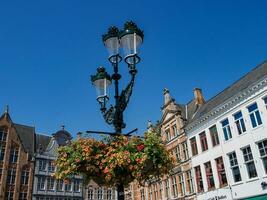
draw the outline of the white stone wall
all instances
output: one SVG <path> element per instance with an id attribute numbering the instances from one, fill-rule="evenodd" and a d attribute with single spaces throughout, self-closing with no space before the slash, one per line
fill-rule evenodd
<path id="1" fill-rule="evenodd" d="M 260 186 L 263 181 L 267 182 L 267 175 L 264 170 L 263 165 L 256 142 L 267 139 L 267 111 L 264 102 L 262 98 L 267 96 L 267 87 L 264 87 L 251 96 L 245 99 L 237 105 L 222 113 L 215 118 L 208 119 L 200 126 L 192 130 L 187 131 L 189 152 L 191 159 L 195 184 L 196 186 L 194 167 L 201 165 L 201 171 L 204 187 L 204 192 L 200 194 L 197 192 L 197 199 L 209 200 L 216 199 L 216 197 L 220 197 L 220 199 L 235 199 L 254 196 L 267 193 L 267 189 L 264 189 Z M 243 147 L 247 146 L 250 145 L 257 171 L 258 177 L 249 179 L 246 167 L 241 149 Z M 243 180 L 235 184 L 234 182 L 227 153 L 233 152 L 234 150 L 236 153 L 242 179 Z M 219 187 L 219 183 L 215 159 L 221 156 L 223 157 L 227 178 L 228 186 L 221 188 Z M 262 121 L 262 125 L 255 128 L 252 128 L 251 122 L 247 108 L 250 105 L 256 101 L 259 109 Z M 208 191 L 204 163 L 209 161 L 211 162 L 216 190 Z M 247 131 L 239 136 L 234 119 L 233 114 L 239 111 L 241 109 Z M 232 138 L 228 141 L 224 141 L 224 137 L 221 122 L 223 119 L 228 118 L 232 134 Z M 220 145 L 212 147 L 209 128 L 215 124 L 216 124 L 220 142 Z M 205 130 L 209 149 L 202 153 L 199 134 Z M 196 138 L 198 150 L 198 155 L 192 156 L 190 138 L 195 136 Z"/>

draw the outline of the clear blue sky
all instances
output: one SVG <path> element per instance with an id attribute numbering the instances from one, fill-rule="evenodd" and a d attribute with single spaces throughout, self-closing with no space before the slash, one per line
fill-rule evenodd
<path id="1" fill-rule="evenodd" d="M 58 130 L 61 124 L 65 124 L 68 131 L 75 135 L 78 131 L 93 130 L 113 130 L 104 122 L 95 99 L 95 90 L 89 81 L 89 75 L 94 74 L 97 67 L 102 64 L 111 72 L 111 68 L 107 60 L 107 53 L 102 43 L 101 36 L 111 24 L 121 27 L 126 20 L 133 20 L 144 30 L 145 38 L 140 54 L 142 60 L 138 66 L 138 75 L 132 97 L 125 114 L 125 120 L 127 124 L 126 132 L 135 128 L 139 128 L 139 135 L 144 131 L 150 118 L 153 122 L 161 118 L 161 108 L 163 101 L 162 91 L 164 87 L 169 88 L 173 97 L 180 103 L 185 103 L 193 98 L 193 87 L 199 87 L 203 89 L 205 99 L 209 99 L 256 66 L 267 59 L 267 1 L 229 1 L 193 1 L 189 0 L 177 1 L 112 0 L 106 1 L 70 0 L 22 1 L 0 1 L 0 81 L 1 85 L 0 106 L 2 112 L 7 103 L 10 107 L 10 114 L 14 122 L 35 126 L 37 132 L 51 134 Z M 121 65 L 124 86 L 129 77 L 125 65 Z"/>

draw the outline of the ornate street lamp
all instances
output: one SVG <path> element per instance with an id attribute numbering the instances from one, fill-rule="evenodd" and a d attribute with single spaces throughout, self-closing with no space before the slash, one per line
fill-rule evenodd
<path id="1" fill-rule="evenodd" d="M 97 100 L 100 105 L 100 109 L 104 117 L 105 121 L 109 124 L 114 126 L 115 133 L 106 133 L 112 135 L 118 135 L 122 134 L 122 129 L 126 126 L 123 119 L 123 113 L 126 108 L 128 103 L 131 96 L 136 74 L 137 72 L 136 68 L 136 64 L 140 62 L 140 58 L 138 55 L 138 49 L 142 43 L 144 36 L 143 32 L 138 28 L 136 24 L 131 21 L 125 23 L 122 32 L 116 27 L 113 26 L 109 28 L 108 33 L 103 35 L 103 40 L 104 44 L 108 51 L 109 55 L 108 59 L 111 64 L 113 68 L 113 73 L 111 77 L 106 71 L 104 67 L 98 67 L 96 75 L 91 76 L 92 83 L 96 88 L 98 92 Z M 131 79 L 125 89 L 120 92 L 119 89 L 119 81 L 121 77 L 119 73 L 118 64 L 121 62 L 122 58 L 120 55 L 120 49 L 123 49 L 124 55 L 124 60 L 128 67 Z M 112 82 L 112 79 L 114 84 L 115 90 L 115 105 L 113 106 L 111 105 L 109 109 L 106 108 L 108 100 L 109 100 L 108 89 Z M 124 200 L 124 188 L 123 184 L 117 185 L 118 196 L 118 200 Z M 92 131 L 86 131 L 90 133 Z M 125 135 L 129 135 L 131 132 Z"/>
<path id="2" fill-rule="evenodd" d="M 113 73 L 111 77 L 108 74 L 103 67 L 98 67 L 96 75 L 91 76 L 91 80 L 93 84 L 97 89 L 98 93 L 97 101 L 100 103 L 100 109 L 104 117 L 105 121 L 109 124 L 114 126 L 116 134 L 121 134 L 122 130 L 126 126 L 123 120 L 123 113 L 129 101 L 137 72 L 136 68 L 136 64 L 140 62 L 140 58 L 138 55 L 138 47 L 142 44 L 144 36 L 143 32 L 138 28 L 136 24 L 131 21 L 125 23 L 123 30 L 121 31 L 116 27 L 113 26 L 109 28 L 108 33 L 103 35 L 103 42 L 109 53 L 109 61 L 113 67 Z M 119 81 L 121 77 L 119 73 L 118 66 L 119 62 L 121 62 L 122 58 L 120 55 L 120 49 L 123 49 L 124 53 L 124 60 L 128 67 L 131 79 L 125 89 L 119 92 Z M 108 88 L 111 84 L 113 79 L 114 83 L 115 91 L 115 105 L 110 107 L 107 111 L 106 105 L 109 99 Z"/>

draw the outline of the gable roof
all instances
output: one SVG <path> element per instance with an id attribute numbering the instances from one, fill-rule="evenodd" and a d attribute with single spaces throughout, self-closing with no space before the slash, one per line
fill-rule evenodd
<path id="1" fill-rule="evenodd" d="M 192 119 L 187 126 L 194 123 L 196 121 L 216 108 L 221 105 L 234 96 L 241 92 L 245 90 L 257 82 L 258 82 L 267 77 L 267 61 L 266 61 L 261 64 L 235 82 L 231 85 L 215 96 L 209 100 L 199 108 L 195 115 Z"/>
<path id="2" fill-rule="evenodd" d="M 31 157 L 33 156 L 35 151 L 34 147 L 35 133 L 35 129 L 34 127 L 13 123 L 15 124 L 13 124 L 16 130 L 17 134 L 21 140 L 22 144 L 25 149 L 29 154 Z"/>
<path id="3" fill-rule="evenodd" d="M 40 134 L 36 134 L 36 150 L 42 148 L 40 149 L 45 150 L 47 147 L 52 137 L 47 135 Z"/>

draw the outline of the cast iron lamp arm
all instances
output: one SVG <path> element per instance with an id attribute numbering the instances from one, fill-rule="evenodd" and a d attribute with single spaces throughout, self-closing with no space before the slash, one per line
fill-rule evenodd
<path id="1" fill-rule="evenodd" d="M 105 120 L 109 125 L 113 125 L 115 127 L 119 126 L 121 128 L 125 128 L 125 125 L 123 121 L 123 113 L 127 106 L 131 97 L 134 84 L 135 80 L 135 76 L 137 72 L 137 71 L 132 65 L 131 68 L 130 73 L 131 75 L 131 79 L 127 86 L 126 87 L 117 98 L 118 98 L 118 101 L 116 102 L 116 106 L 114 107 L 111 105 L 109 109 L 104 111 L 102 111 L 103 116 Z"/>
<path id="2" fill-rule="evenodd" d="M 134 84 L 135 80 L 135 76 L 137 72 L 136 69 L 133 73 L 131 70 L 131 76 L 132 76 L 130 81 L 127 86 L 124 90 L 123 89 L 119 98 L 119 106 L 122 113 L 126 108 L 129 102 L 130 98 L 131 97 Z"/>

